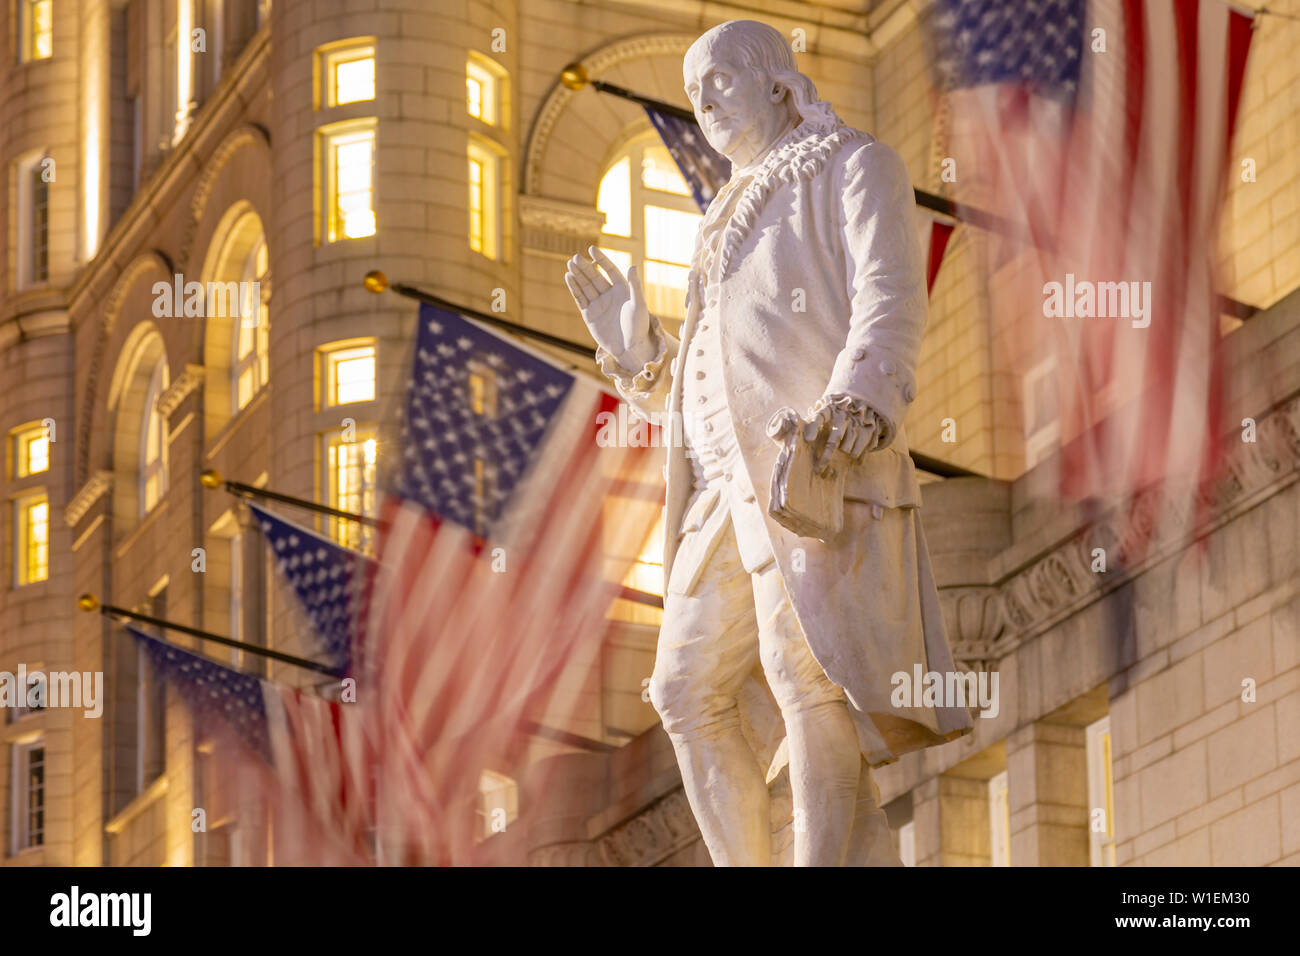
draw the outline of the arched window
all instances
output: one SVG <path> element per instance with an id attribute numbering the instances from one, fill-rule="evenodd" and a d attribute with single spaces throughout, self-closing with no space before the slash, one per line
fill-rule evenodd
<path id="1" fill-rule="evenodd" d="M 235 413 L 245 407 L 269 379 L 269 286 L 265 281 L 268 268 L 268 253 L 264 238 L 259 234 L 253 246 L 244 258 L 239 278 L 240 314 L 233 324 L 232 365 L 232 393 Z"/>
<path id="2" fill-rule="evenodd" d="M 636 263 L 642 276 L 649 310 L 658 316 L 679 320 L 684 319 L 684 304 L 691 253 L 701 217 L 690 190 L 672 158 L 655 131 L 650 130 L 631 139 L 608 165 L 598 187 L 597 208 L 607 216 L 599 246 L 625 273 L 628 266 Z"/>
<path id="3" fill-rule="evenodd" d="M 165 417 L 157 408 L 157 400 L 169 386 L 166 359 L 162 357 L 158 359 L 151 374 L 145 398 L 141 436 L 139 477 L 140 485 L 140 513 L 142 517 L 150 512 L 163 497 L 167 489 L 167 425 Z"/>

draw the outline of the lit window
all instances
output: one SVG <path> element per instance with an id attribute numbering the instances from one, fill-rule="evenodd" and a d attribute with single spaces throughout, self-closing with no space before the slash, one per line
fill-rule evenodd
<path id="1" fill-rule="evenodd" d="M 1056 359 L 1052 357 L 1038 364 L 1025 373 L 1022 381 L 1026 468 L 1031 468 L 1055 452 L 1059 445 L 1061 436 L 1058 403 L 1059 386 Z"/>
<path id="2" fill-rule="evenodd" d="M 22 478 L 47 471 L 50 465 L 49 452 L 49 437 L 47 429 L 43 426 L 34 426 L 17 431 L 13 436 L 14 448 L 15 477 Z"/>
<path id="3" fill-rule="evenodd" d="M 916 863 L 915 838 L 915 828 L 914 821 L 909 821 L 900 827 L 898 833 L 899 853 L 900 861 L 904 867 L 915 867 Z"/>
<path id="4" fill-rule="evenodd" d="M 655 503 L 630 499 L 609 498 L 605 504 L 605 551 L 626 570 L 621 582 L 622 586 L 652 598 L 662 598 L 664 590 L 663 557 L 664 534 L 662 512 L 654 521 L 647 534 L 644 530 L 649 523 L 649 516 L 660 510 Z M 660 606 L 630 597 L 614 600 L 610 610 L 610 618 L 624 622 L 660 626 L 664 612 Z M 635 538 L 645 533 L 639 548 L 629 564 L 626 548 L 629 543 L 635 547 Z M 628 542 L 629 534 L 634 540 Z"/>
<path id="5" fill-rule="evenodd" d="M 372 401 L 376 398 L 376 350 L 374 344 L 366 344 L 322 350 L 323 360 L 324 404 L 330 406 Z"/>
<path id="6" fill-rule="evenodd" d="M 331 44 L 317 51 L 317 74 L 321 85 L 317 89 L 317 108 L 323 106 L 330 108 L 351 103 L 374 100 L 376 95 L 376 66 L 374 38 L 361 38 Z"/>
<path id="7" fill-rule="evenodd" d="M 49 187 L 45 152 L 37 150 L 19 159 L 16 164 L 17 202 L 17 287 L 21 289 L 47 281 L 49 277 Z"/>
<path id="8" fill-rule="evenodd" d="M 20 0 L 20 32 L 22 39 L 20 54 L 20 60 L 25 62 L 50 58 L 52 54 L 52 14 L 53 0 Z"/>
<path id="9" fill-rule="evenodd" d="M 47 495 L 41 493 L 22 497 L 15 502 L 16 518 L 16 552 L 15 557 L 16 585 L 21 586 L 46 580 L 49 572 L 49 542 L 50 524 L 49 503 Z"/>
<path id="10" fill-rule="evenodd" d="M 490 126 L 504 126 L 504 103 L 505 71 L 491 59 L 471 51 L 466 66 L 466 106 L 468 115 Z"/>
<path id="11" fill-rule="evenodd" d="M 329 242 L 374 236 L 377 228 L 374 206 L 374 161 L 376 130 L 374 120 L 365 120 L 353 123 L 337 124 L 320 131 L 324 166 L 322 174 L 326 187 L 325 241 Z"/>
<path id="12" fill-rule="evenodd" d="M 497 385 L 495 371 L 484 363 L 472 358 L 468 364 L 469 373 L 467 378 L 471 407 L 475 414 L 495 419 L 497 413 Z"/>
<path id="13" fill-rule="evenodd" d="M 240 318 L 234 325 L 234 359 L 233 365 L 235 412 L 244 408 L 269 379 L 269 284 L 265 282 L 269 261 L 265 239 L 260 237 L 245 258 L 240 277 Z"/>
<path id="14" fill-rule="evenodd" d="M 597 208 L 605 214 L 601 248 L 624 273 L 631 264 L 638 264 L 644 280 L 648 307 L 658 316 L 681 320 L 684 316 L 686 287 L 695 236 L 701 217 L 687 184 L 656 132 L 650 131 L 635 138 L 609 166 L 598 187 Z"/>
<path id="15" fill-rule="evenodd" d="M 165 359 L 160 358 L 153 369 L 145 399 L 140 448 L 140 515 L 145 515 L 155 507 L 167 490 L 167 450 L 166 419 L 157 407 L 158 399 L 168 387 L 168 371 Z"/>
<path id="16" fill-rule="evenodd" d="M 1089 809 L 1090 861 L 1093 866 L 1115 866 L 1115 836 L 1112 745 L 1108 715 L 1088 726 L 1085 732 Z"/>
<path id="17" fill-rule="evenodd" d="M 471 137 L 468 146 L 468 208 L 469 218 L 468 235 L 470 248 L 491 259 L 498 259 L 501 247 L 500 180 L 501 161 L 498 152 L 485 141 Z"/>
<path id="18" fill-rule="evenodd" d="M 344 433 L 337 432 L 325 437 L 325 460 L 328 503 L 331 507 L 352 513 L 374 516 L 377 502 L 377 439 L 372 428 L 357 429 L 351 440 L 345 440 Z M 372 528 L 352 520 L 331 517 L 330 535 L 342 545 L 359 550 L 368 550 L 372 540 Z"/>
<path id="19" fill-rule="evenodd" d="M 505 832 L 507 826 L 518 818 L 519 810 L 519 795 L 517 782 L 510 777 L 488 770 L 483 770 L 480 775 L 477 813 L 480 823 L 480 838 L 486 839 L 496 833 Z"/>
<path id="20" fill-rule="evenodd" d="M 43 740 L 38 738 L 34 741 L 14 744 L 12 751 L 13 782 L 11 801 L 13 826 L 11 830 L 11 853 L 16 854 L 24 850 L 41 846 L 44 842 L 45 750 Z"/>
<path id="21" fill-rule="evenodd" d="M 990 826 L 991 856 L 991 867 L 1010 867 L 1010 841 L 1008 786 L 1007 771 L 1002 771 L 988 781 L 988 806 Z"/>

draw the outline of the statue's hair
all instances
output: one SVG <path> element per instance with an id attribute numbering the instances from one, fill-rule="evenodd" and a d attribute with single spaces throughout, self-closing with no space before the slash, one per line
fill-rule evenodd
<path id="1" fill-rule="evenodd" d="M 792 51 L 784 36 L 768 24 L 751 20 L 731 20 L 716 26 L 699 37 L 687 52 L 687 58 L 694 51 L 702 51 L 718 46 L 724 46 L 728 56 L 741 66 L 766 75 L 789 91 L 792 103 L 802 120 L 827 133 L 842 124 L 829 102 L 820 100 L 813 81 L 799 71 Z"/>

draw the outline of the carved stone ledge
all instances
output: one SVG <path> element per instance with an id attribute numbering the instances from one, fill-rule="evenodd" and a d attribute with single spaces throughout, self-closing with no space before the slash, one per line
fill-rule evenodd
<path id="1" fill-rule="evenodd" d="M 111 490 L 113 482 L 113 472 L 106 470 L 100 470 L 95 472 L 64 509 L 65 524 L 69 527 L 75 527 L 94 504 Z"/>
<path id="2" fill-rule="evenodd" d="M 1006 627 L 1003 615 L 1003 605 L 998 589 L 991 587 L 955 587 L 941 589 L 939 593 L 945 626 L 956 665 L 962 670 L 977 671 L 989 670 L 1002 655 L 1000 642 Z"/>
<path id="3" fill-rule="evenodd" d="M 661 862 L 701 837 L 683 789 L 677 789 L 656 801 L 636 816 L 604 833 L 596 842 L 596 861 L 607 866 L 649 866 Z"/>
<path id="4" fill-rule="evenodd" d="M 160 414 L 165 418 L 169 417 L 191 393 L 200 387 L 204 379 L 204 370 L 202 366 L 190 364 L 186 366 L 185 371 L 165 390 L 160 394 L 156 402 L 156 407 Z"/>
<path id="5" fill-rule="evenodd" d="M 526 250 L 559 258 L 567 258 L 598 242 L 604 223 L 604 214 L 594 208 L 577 203 L 534 196 L 522 195 L 518 198 L 523 245 Z"/>
<path id="6" fill-rule="evenodd" d="M 1190 479 L 1143 491 L 1013 575 L 997 583 L 1004 626 L 996 643 L 999 658 L 1182 548 L 1195 537 L 1227 523 L 1260 500 L 1300 476 L 1300 398 L 1292 399 L 1258 423 L 1256 443 L 1237 443 L 1228 450 L 1222 477 L 1194 488 Z M 1105 551 L 1106 573 L 1092 570 L 1097 547 Z"/>

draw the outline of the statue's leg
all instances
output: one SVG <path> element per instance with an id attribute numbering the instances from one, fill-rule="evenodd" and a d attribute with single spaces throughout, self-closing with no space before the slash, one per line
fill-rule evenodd
<path id="1" fill-rule="evenodd" d="M 846 866 L 903 866 L 895 848 L 885 812 L 879 806 L 879 791 L 873 779 L 868 765 L 864 758 L 861 762 L 856 808 L 849 847 L 845 862 Z"/>
<path id="2" fill-rule="evenodd" d="M 749 575 L 743 570 L 729 521 L 726 532 L 707 562 L 690 594 L 675 593 L 671 585 L 667 590 L 650 697 L 673 744 L 689 801 L 714 865 L 770 866 L 771 850 L 769 796 L 764 773 L 742 731 L 737 696 L 745 680 L 758 664 L 758 638 Z"/>
<path id="3" fill-rule="evenodd" d="M 780 707 L 786 726 L 794 820 L 794 864 L 798 866 L 840 866 L 846 861 L 858 797 L 861 756 L 857 736 L 843 691 L 829 680 L 808 647 L 775 564 L 751 576 L 758 622 L 761 662 L 769 685 Z"/>

